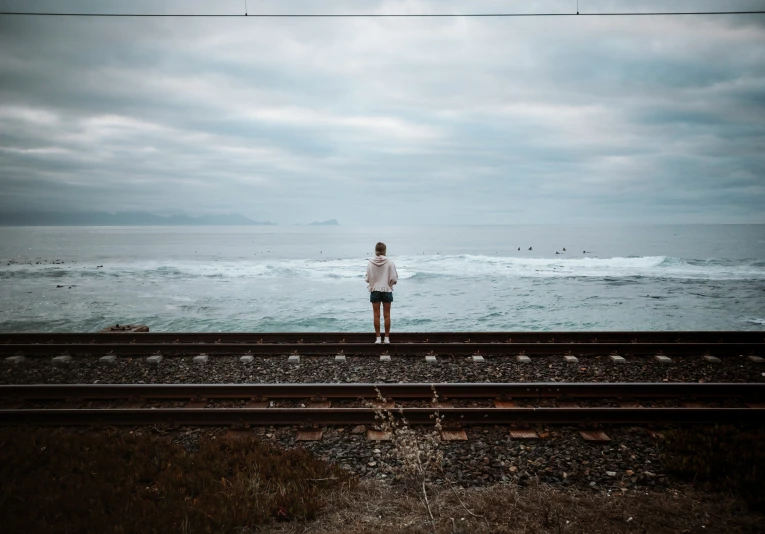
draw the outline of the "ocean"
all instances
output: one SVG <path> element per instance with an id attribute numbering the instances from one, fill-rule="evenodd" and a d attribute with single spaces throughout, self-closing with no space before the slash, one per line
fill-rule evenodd
<path id="1" fill-rule="evenodd" d="M 111 324 L 147 324 L 152 331 L 249 331 L 258 332 L 327 331 L 374 331 L 364 273 L 377 241 L 384 241 L 399 273 L 392 309 L 393 338 L 400 331 L 765 330 L 765 225 L 526 226 L 436 226 L 412 227 L 280 226 L 221 227 L 0 227 L 0 332 L 96 331 Z"/>

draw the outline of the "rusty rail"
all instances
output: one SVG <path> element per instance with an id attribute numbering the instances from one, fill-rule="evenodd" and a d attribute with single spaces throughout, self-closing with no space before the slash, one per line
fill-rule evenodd
<path id="1" fill-rule="evenodd" d="M 450 398 L 514 398 L 537 397 L 574 398 L 654 398 L 677 397 L 700 399 L 720 398 L 761 401 L 765 396 L 765 384 L 629 383 L 624 384 L 547 383 L 541 384 L 325 384 L 185 385 L 60 385 L 0 386 L 0 395 L 4 401 L 38 399 L 112 399 L 203 398 L 207 399 L 234 398 L 294 398 L 352 399 L 377 397 L 376 387 L 386 397 L 401 399 L 431 398 L 434 387 L 442 400 Z M 294 425 L 375 424 L 375 411 L 372 407 L 306 408 L 201 408 L 197 407 L 179 408 L 29 408 L 0 409 L 0 425 L 137 425 L 141 424 L 234 425 Z M 412 424 L 432 424 L 435 412 L 443 417 L 443 425 L 450 427 L 477 424 L 548 423 L 566 424 L 595 423 L 639 424 L 646 423 L 708 423 L 723 422 L 762 423 L 765 410 L 758 402 L 747 408 L 689 407 L 684 408 L 630 407 L 505 407 L 499 402 L 499 407 L 403 407 L 393 409 L 394 413 L 402 415 Z"/>
<path id="2" fill-rule="evenodd" d="M 594 331 L 587 332 L 396 332 L 393 338 L 397 344 L 408 343 L 605 343 L 765 343 L 765 331 L 666 331 L 662 332 L 628 331 Z M 87 344 L 136 343 L 159 344 L 177 343 L 188 344 L 230 343 L 245 344 L 279 344 L 366 343 L 372 341 L 373 336 L 368 333 L 352 332 L 348 333 L 338 332 L 254 333 L 190 333 L 186 332 L 170 333 L 12 333 L 0 334 L 0 344 Z"/>
<path id="3" fill-rule="evenodd" d="M 306 425 L 375 424 L 375 412 L 368 408 L 332 408 L 322 409 L 300 408 L 168 408 L 142 409 L 54 409 L 0 410 L 0 425 L 132 425 L 155 424 L 186 425 Z M 566 424 L 597 423 L 632 424 L 659 423 L 762 423 L 765 412 L 765 408 L 439 408 L 438 413 L 444 417 L 442 424 L 447 427 L 480 424 L 546 423 Z M 413 424 L 433 424 L 434 408 L 403 408 L 395 410 Z"/>
<path id="4" fill-rule="evenodd" d="M 324 383 L 255 384 L 71 384 L 39 385 L 0 385 L 0 399 L 126 399 L 131 398 L 154 399 L 185 399 L 194 398 L 217 399 L 305 399 L 314 398 L 337 399 L 375 399 L 380 394 L 389 399 L 431 399 L 435 390 L 441 399 L 532 398 L 627 398 L 631 399 L 650 398 L 744 398 L 755 401 L 765 400 L 765 383 L 553 383 L 393 383 L 346 384 Z"/>

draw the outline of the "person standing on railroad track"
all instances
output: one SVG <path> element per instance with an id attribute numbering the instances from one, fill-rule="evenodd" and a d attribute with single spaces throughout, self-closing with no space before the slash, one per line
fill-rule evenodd
<path id="1" fill-rule="evenodd" d="M 378 242 L 375 247 L 375 258 L 368 261 L 365 279 L 367 283 L 373 310 L 373 318 L 376 337 L 375 344 L 381 344 L 380 313 L 380 304 L 382 303 L 384 319 L 384 329 L 385 335 L 383 343 L 389 344 L 390 329 L 391 323 L 390 310 L 393 299 L 393 286 L 397 283 L 398 275 L 394 262 L 386 257 L 387 248 L 384 243 Z"/>

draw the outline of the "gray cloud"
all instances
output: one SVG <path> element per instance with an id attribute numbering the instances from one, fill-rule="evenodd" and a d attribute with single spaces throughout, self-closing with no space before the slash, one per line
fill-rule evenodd
<path id="1" fill-rule="evenodd" d="M 0 209 L 66 209 L 145 210 L 161 213 L 234 212 L 287 224 L 335 217 L 345 224 L 393 223 L 764 222 L 765 179 L 765 16 L 523 19 L 95 19 L 0 17 Z M 458 11 L 459 2 L 374 2 L 363 4 L 370 12 Z M 569 10 L 572 2 L 479 2 L 469 4 L 474 11 Z M 240 1 L 163 3 L 167 10 L 238 12 Z M 157 10 L 156 3 L 71 2 L 69 10 Z M 295 11 L 358 10 L 359 3 L 295 2 L 288 7 Z M 719 9 L 719 2 L 676 1 L 672 9 Z M 623 2 L 580 1 L 581 9 L 623 9 Z M 765 9 L 765 1 L 726 2 L 726 9 Z M 630 2 L 632 9 L 666 9 L 668 2 Z M 284 10 L 283 2 L 257 2 L 262 13 Z M 22 3 L 0 0 L 0 9 L 18 9 Z M 40 3 L 35 9 L 62 9 L 61 3 Z"/>

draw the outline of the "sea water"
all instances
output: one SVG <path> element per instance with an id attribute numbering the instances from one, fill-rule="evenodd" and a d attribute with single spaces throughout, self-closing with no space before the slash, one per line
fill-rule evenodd
<path id="1" fill-rule="evenodd" d="M 392 307 L 393 331 L 717 330 L 765 330 L 765 225 L 605 226 L 439 226 L 417 227 L 275 226 L 226 227 L 0 227 L 0 331 L 95 331 L 111 324 L 146 324 L 154 331 L 372 331 L 372 313 L 363 273 L 378 241 L 384 241 L 400 275 Z"/>

